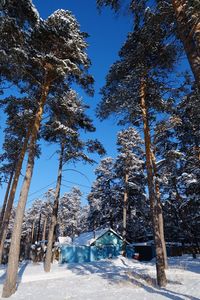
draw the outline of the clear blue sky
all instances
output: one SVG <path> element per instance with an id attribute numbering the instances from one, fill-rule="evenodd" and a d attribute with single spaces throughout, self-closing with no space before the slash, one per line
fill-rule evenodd
<path id="1" fill-rule="evenodd" d="M 92 62 L 92 66 L 89 72 L 95 77 L 95 94 L 93 98 L 88 97 L 81 90 L 77 90 L 83 98 L 84 102 L 90 105 L 88 113 L 92 118 L 97 131 L 93 134 L 88 134 L 88 138 L 98 138 L 103 144 L 107 152 L 107 156 L 116 156 L 116 134 L 119 129 L 113 119 L 107 120 L 101 123 L 95 116 L 95 109 L 97 104 L 100 99 L 99 90 L 104 84 L 106 75 L 111 65 L 117 58 L 118 51 L 125 40 L 127 34 L 131 29 L 131 16 L 115 16 L 110 9 L 104 9 L 100 14 L 97 9 L 95 0 L 36 0 L 32 0 L 38 10 L 42 18 L 46 18 L 57 9 L 63 9 L 70 10 L 76 17 L 81 26 L 81 30 L 87 32 L 90 36 L 88 40 L 89 47 L 87 51 Z M 35 167 L 27 204 L 29 206 L 33 200 L 38 197 L 42 197 L 43 193 L 49 188 L 54 188 L 57 174 L 57 167 L 58 163 L 56 154 L 51 157 L 57 148 L 41 142 L 42 150 L 41 158 L 36 160 Z M 61 194 L 69 190 L 73 185 L 70 181 L 84 186 L 79 186 L 83 194 L 83 203 L 86 203 L 86 199 L 92 183 L 95 178 L 94 171 L 96 165 L 90 166 L 79 163 L 75 166 L 66 166 L 65 169 L 75 169 L 85 174 L 88 179 L 78 173 L 71 171 L 63 172 L 64 178 L 62 190 Z M 0 190 L 0 205 L 2 203 L 5 191 L 5 185 Z M 21 187 L 21 181 L 18 190 L 18 194 Z M 1 140 L 3 140 L 3 136 L 1 131 Z M 95 155 L 95 160 L 100 160 Z M 0 119 L 2 124 L 4 118 Z M 19 200 L 17 195 L 15 201 Z"/>

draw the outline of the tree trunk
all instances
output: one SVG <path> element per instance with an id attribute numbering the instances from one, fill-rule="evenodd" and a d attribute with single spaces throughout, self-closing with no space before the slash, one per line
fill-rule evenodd
<path id="1" fill-rule="evenodd" d="M 27 234 L 25 241 L 25 260 L 29 260 L 30 258 L 30 252 L 31 242 L 30 238 L 31 238 L 30 234 L 31 233 Z"/>
<path id="2" fill-rule="evenodd" d="M 8 199 L 6 208 L 2 225 L 0 235 L 0 262 L 1 262 L 3 251 L 4 244 L 7 234 L 8 227 L 12 209 L 15 196 L 16 190 L 20 175 L 23 162 L 26 151 L 28 146 L 28 142 L 30 137 L 32 128 L 31 124 L 30 124 L 24 140 L 20 155 L 17 161 L 15 172 L 15 173 L 10 191 L 9 197 Z"/>
<path id="3" fill-rule="evenodd" d="M 47 221 L 47 217 L 45 217 L 43 225 L 42 239 L 44 241 L 46 238 L 46 233 Z"/>
<path id="4" fill-rule="evenodd" d="M 49 229 L 48 237 L 48 241 L 46 255 L 45 259 L 44 268 L 45 272 L 50 272 L 51 267 L 52 251 L 54 237 L 54 233 L 55 227 L 57 223 L 57 218 L 59 202 L 60 193 L 62 177 L 63 156 L 64 152 L 64 144 L 61 145 L 61 150 L 60 154 L 59 163 L 58 173 L 57 180 L 56 188 L 55 197 L 52 215 L 51 221 Z"/>
<path id="5" fill-rule="evenodd" d="M 35 221 L 33 221 L 31 233 L 31 244 L 34 244 L 35 242 Z"/>
<path id="6" fill-rule="evenodd" d="M 125 258 L 126 255 L 126 239 L 127 231 L 126 233 L 127 223 L 127 206 L 128 196 L 127 187 L 128 179 L 128 175 L 126 172 L 125 177 L 125 189 L 124 194 L 123 211 L 123 233 L 122 238 L 123 236 L 122 254 Z"/>
<path id="7" fill-rule="evenodd" d="M 25 208 L 26 203 L 30 185 L 33 171 L 35 155 L 35 152 L 37 137 L 40 126 L 44 106 L 49 90 L 50 84 L 45 81 L 45 84 L 43 85 L 41 101 L 39 103 L 37 112 L 35 118 L 29 146 L 29 152 L 27 165 L 26 172 L 23 183 L 18 204 L 16 214 L 12 236 L 11 241 L 8 264 L 6 279 L 3 289 L 2 297 L 6 298 L 11 296 L 16 290 L 17 276 L 19 257 L 20 247 L 20 242 L 22 226 Z"/>
<path id="8" fill-rule="evenodd" d="M 193 26 L 190 30 L 188 30 L 189 22 L 186 9 L 187 9 L 186 2 L 186 0 L 172 0 L 172 3 L 177 23 L 179 37 L 181 40 L 183 44 L 188 60 L 196 82 L 200 90 L 200 20 L 198 16 L 197 16 L 196 20 L 197 20 Z M 197 13 L 198 15 L 198 11 L 197 9 Z"/>
<path id="9" fill-rule="evenodd" d="M 41 212 L 39 216 L 38 227 L 36 240 L 38 243 L 40 235 L 41 219 Z"/>
<path id="10" fill-rule="evenodd" d="M 157 282 L 158 286 L 162 287 L 166 286 L 167 282 L 164 265 L 164 258 L 163 254 L 162 243 L 160 234 L 158 218 L 157 213 L 156 198 L 155 196 L 154 185 L 153 170 L 151 154 L 151 141 L 149 124 L 148 115 L 148 111 L 146 105 L 146 82 L 144 78 L 141 81 L 141 89 L 140 93 L 141 101 L 141 108 L 143 120 L 144 135 L 145 145 L 146 163 L 147 173 L 147 178 L 149 195 L 150 207 L 151 211 L 153 228 L 155 248 L 156 252 L 156 262 L 157 278 Z"/>
<path id="11" fill-rule="evenodd" d="M 158 180 L 157 181 L 158 176 L 156 164 L 156 161 L 154 153 L 152 151 L 152 159 L 153 167 L 155 178 L 155 190 L 157 202 L 158 215 L 158 219 L 159 225 L 160 233 L 162 244 L 164 259 L 164 263 L 165 269 L 168 269 L 167 254 L 165 241 L 164 232 L 164 228 L 163 213 L 161 200 L 160 195 L 160 190 Z"/>
<path id="12" fill-rule="evenodd" d="M 111 194 L 109 197 L 109 209 L 110 207 L 109 216 L 109 222 L 110 228 L 114 229 L 114 220 L 113 205 L 113 199 Z M 108 190 L 111 191 L 110 183 L 110 179 L 108 182 Z"/>
<path id="13" fill-rule="evenodd" d="M 4 216 L 6 208 L 8 198 L 9 194 L 12 181 L 14 173 L 14 171 L 12 171 L 10 175 L 10 176 L 7 186 L 6 193 L 4 199 L 3 205 L 1 210 L 0 221 L 0 229 L 1 229 Z"/>

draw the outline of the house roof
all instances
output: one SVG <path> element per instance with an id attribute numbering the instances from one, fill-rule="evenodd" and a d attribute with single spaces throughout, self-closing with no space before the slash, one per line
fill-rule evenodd
<path id="1" fill-rule="evenodd" d="M 97 230 L 95 231 L 87 232 L 80 234 L 81 235 L 74 239 L 73 244 L 79 246 L 83 245 L 88 246 L 92 245 L 93 243 L 107 232 L 110 231 L 116 235 L 121 239 L 123 238 L 112 229 L 110 228 L 105 228 L 103 229 Z"/>
<path id="2" fill-rule="evenodd" d="M 61 236 L 59 237 L 58 238 L 58 242 L 61 244 L 68 244 L 68 245 L 72 244 L 72 240 L 71 237 L 67 236 L 65 237 Z"/>

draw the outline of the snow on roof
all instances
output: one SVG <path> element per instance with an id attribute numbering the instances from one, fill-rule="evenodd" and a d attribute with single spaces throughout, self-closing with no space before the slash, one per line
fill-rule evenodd
<path id="1" fill-rule="evenodd" d="M 87 232 L 80 234 L 80 236 L 74 239 L 73 244 L 79 246 L 83 245 L 88 246 L 89 246 L 93 243 L 99 238 L 107 232 L 110 231 L 116 235 L 120 238 L 122 239 L 123 238 L 119 235 L 113 230 L 109 228 L 105 228 L 103 229 L 97 230 L 95 231 Z"/>
<path id="2" fill-rule="evenodd" d="M 166 242 L 166 245 L 175 246 L 182 246 L 182 243 L 178 242 Z"/>
<path id="3" fill-rule="evenodd" d="M 71 237 L 67 236 L 65 237 L 61 236 L 57 238 L 59 239 L 58 240 L 60 244 L 72 244 L 72 240 Z"/>
<path id="4" fill-rule="evenodd" d="M 135 243 L 131 243 L 130 246 L 151 246 L 153 243 L 153 241 L 149 241 L 145 242 L 141 242 Z"/>

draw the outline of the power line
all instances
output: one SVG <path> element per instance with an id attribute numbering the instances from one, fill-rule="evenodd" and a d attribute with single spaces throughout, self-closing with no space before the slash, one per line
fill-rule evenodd
<path id="1" fill-rule="evenodd" d="M 66 169 L 64 170 L 63 171 L 63 172 L 68 171 L 73 171 L 78 173 L 85 177 L 89 183 L 90 185 L 90 180 L 89 179 L 84 173 L 74 169 Z"/>
<path id="2" fill-rule="evenodd" d="M 30 203 L 38 198 L 40 198 L 40 197 L 44 195 L 44 193 L 40 194 L 37 196 L 37 198 L 33 198 L 29 200 L 28 200 L 26 204 Z"/>
<path id="3" fill-rule="evenodd" d="M 43 187 L 38 190 L 35 191 L 28 196 L 30 197 L 47 188 L 53 184 L 54 184 L 57 182 L 55 181 Z M 69 181 L 63 179 L 63 181 L 78 185 L 79 186 L 85 187 L 89 189 L 90 189 L 90 187 L 85 185 L 80 184 L 75 182 Z M 62 184 L 60 185 L 68 188 L 72 188 L 72 186 Z M 28 199 L 27 204 L 35 200 L 36 198 L 33 198 L 29 200 Z M 42 193 L 38 195 L 37 198 L 39 198 L 39 197 L 45 195 Z M 86 194 L 86 195 L 89 193 L 83 192 L 82 193 L 82 194 Z"/>
<path id="4" fill-rule="evenodd" d="M 46 189 L 47 188 L 53 184 L 57 183 L 55 182 L 57 181 L 53 181 L 53 182 L 43 187 L 38 190 L 35 191 L 28 196 L 30 197 L 35 194 L 36 194 L 42 190 Z M 68 182 L 74 184 L 79 185 L 77 186 L 85 187 L 89 189 L 90 189 L 90 187 L 85 185 L 80 184 L 75 182 L 69 181 L 62 179 L 62 181 Z M 72 187 L 70 186 L 65 186 L 68 187 Z"/>
<path id="5" fill-rule="evenodd" d="M 63 181 L 67 182 L 78 185 L 78 186 L 85 187 L 90 189 L 91 187 L 81 184 L 74 182 L 62 179 Z"/>
<path id="6" fill-rule="evenodd" d="M 71 188 L 71 186 L 66 186 L 68 185 L 60 184 L 65 187 Z M 80 192 L 84 195 L 84 194 L 88 195 L 89 193 L 84 192 Z"/>
<path id="7" fill-rule="evenodd" d="M 55 181 L 46 186 L 30 194 L 29 197 L 39 192 L 44 189 L 45 189 L 55 183 L 57 182 Z"/>

